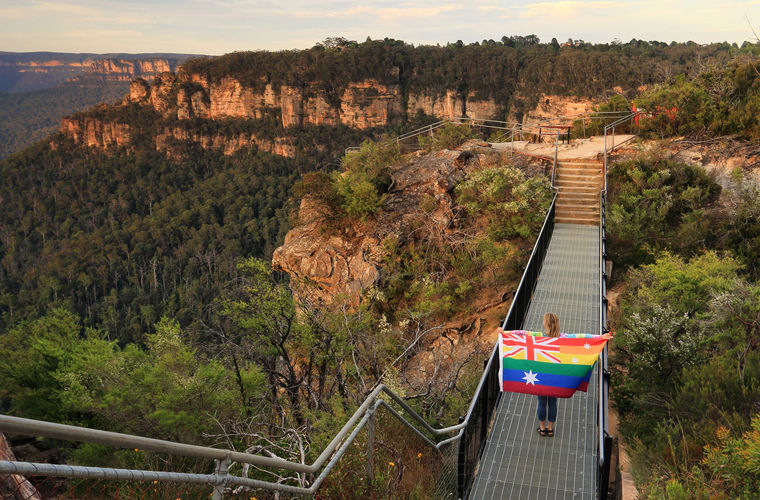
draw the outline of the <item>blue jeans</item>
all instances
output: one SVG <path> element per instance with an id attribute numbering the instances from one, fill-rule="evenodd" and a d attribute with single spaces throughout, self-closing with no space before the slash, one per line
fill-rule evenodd
<path id="1" fill-rule="evenodd" d="M 537 396 L 538 400 L 537 412 L 537 416 L 539 421 L 547 421 L 547 406 L 548 408 L 548 421 L 552 423 L 556 421 L 557 413 L 557 397 L 541 396 Z"/>

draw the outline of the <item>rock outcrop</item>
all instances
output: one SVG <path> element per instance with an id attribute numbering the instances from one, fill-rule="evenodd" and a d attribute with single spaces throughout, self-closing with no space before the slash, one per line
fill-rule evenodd
<path id="1" fill-rule="evenodd" d="M 522 121 L 524 124 L 544 120 L 577 115 L 583 113 L 592 111 L 594 106 L 599 105 L 598 101 L 586 98 L 582 98 L 573 96 L 565 96 L 542 94 L 536 107 L 524 113 Z M 510 116 L 510 120 L 516 119 L 516 116 Z M 520 99 L 519 94 L 515 98 Z"/>
<path id="2" fill-rule="evenodd" d="M 171 139 L 197 144 L 204 149 L 219 149 L 226 155 L 230 155 L 242 149 L 254 148 L 274 154 L 287 157 L 294 157 L 297 150 L 288 137 L 277 137 L 273 140 L 264 138 L 259 139 L 255 135 L 242 133 L 233 136 L 218 134 L 205 134 L 198 131 L 177 127 L 165 127 L 162 132 L 156 135 L 155 141 L 157 151 L 171 151 Z"/>
<path id="3" fill-rule="evenodd" d="M 35 488 L 24 476 L 13 474 L 0 476 L 0 498 L 8 500 L 39 500 L 42 498 Z M 4 434 L 0 433 L 0 460 L 7 461 L 16 461 L 15 455 L 11 449 Z"/>
<path id="4" fill-rule="evenodd" d="M 130 81 L 138 77 L 149 79 L 161 73 L 171 71 L 175 68 L 168 59 L 154 58 L 150 59 L 134 60 L 116 59 L 108 58 L 91 61 L 89 65 L 88 72 L 92 75 L 101 75 L 112 81 Z"/>
<path id="5" fill-rule="evenodd" d="M 114 146 L 125 146 L 129 145 L 131 140 L 130 125 L 125 123 L 111 122 L 89 117 L 81 118 L 66 118 L 62 119 L 60 131 L 76 142 L 89 147 L 96 147 L 104 149 Z"/>
<path id="6" fill-rule="evenodd" d="M 372 221 L 328 232 L 324 230 L 324 208 L 308 197 L 303 198 L 299 211 L 300 224 L 287 233 L 284 244 L 275 250 L 272 261 L 274 269 L 289 273 L 294 291 L 299 299 L 330 303 L 334 297 L 347 297 L 350 303 L 358 304 L 364 292 L 379 282 L 387 252 L 382 243 L 389 238 L 404 245 L 423 226 L 438 234 L 453 230 L 453 187 L 471 171 L 484 164 L 499 161 L 499 154 L 474 142 L 462 151 L 444 150 L 420 157 L 407 164 L 392 167 L 392 188 L 382 208 Z"/>
<path id="7" fill-rule="evenodd" d="M 306 125 L 323 125 L 334 126 L 340 124 L 360 129 L 388 126 L 420 112 L 443 119 L 463 116 L 494 119 L 502 118 L 504 110 L 492 99 L 476 99 L 474 93 L 462 95 L 450 89 L 442 94 L 411 93 L 405 100 L 400 83 L 382 83 L 373 78 L 349 83 L 336 99 L 329 99 L 316 83 L 307 83 L 300 87 L 263 82 L 254 89 L 229 75 L 211 83 L 202 75 L 190 74 L 181 70 L 176 73 L 159 74 L 150 88 L 149 96 L 139 88 L 129 94 L 128 101 L 149 105 L 167 118 L 202 118 L 209 119 L 242 118 L 255 119 L 278 113 L 283 127 L 288 128 Z M 187 90 L 187 84 L 192 84 L 192 91 Z"/>

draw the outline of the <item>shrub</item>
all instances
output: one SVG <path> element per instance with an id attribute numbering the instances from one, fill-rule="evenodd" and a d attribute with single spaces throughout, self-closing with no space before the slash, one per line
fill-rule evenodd
<path id="1" fill-rule="evenodd" d="M 458 203 L 464 206 L 470 216 L 485 216 L 488 222 L 488 232 L 495 241 L 502 241 L 515 236 L 526 238 L 536 234 L 541 226 L 552 197 L 549 181 L 543 177 L 526 178 L 522 171 L 512 166 L 486 167 L 474 173 L 455 188 Z"/>
<path id="2" fill-rule="evenodd" d="M 670 160 L 657 152 L 634 159 L 616 163 L 609 169 L 608 180 L 607 235 L 613 260 L 619 265 L 634 265 L 650 262 L 657 252 L 665 249 L 687 255 L 703 247 L 705 239 L 712 237 L 709 224 L 700 223 L 706 212 L 718 199 L 721 188 L 702 168 Z"/>
<path id="3" fill-rule="evenodd" d="M 481 135 L 467 124 L 461 124 L 447 123 L 435 130 L 432 138 L 424 135 L 419 136 L 418 141 L 419 145 L 424 149 L 429 151 L 433 150 L 454 149 L 471 139 L 477 138 Z"/>
<path id="4" fill-rule="evenodd" d="M 382 144 L 365 141 L 358 152 L 347 154 L 341 162 L 342 169 L 328 174 L 321 172 L 308 173 L 294 188 L 296 196 L 301 197 L 308 195 L 333 211 L 330 215 L 342 216 L 364 220 L 378 210 L 391 183 L 390 166 L 401 158 L 399 146 L 393 142 Z"/>

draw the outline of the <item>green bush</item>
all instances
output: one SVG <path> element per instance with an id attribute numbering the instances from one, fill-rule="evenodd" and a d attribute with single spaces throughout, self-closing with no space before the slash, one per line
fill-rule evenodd
<path id="1" fill-rule="evenodd" d="M 628 266 L 651 262 L 654 254 L 663 249 L 687 255 L 703 248 L 705 240 L 714 237 L 709 224 L 703 222 L 707 209 L 712 207 L 719 197 L 721 188 L 702 168 L 670 160 L 657 152 L 637 158 L 613 164 L 608 173 L 607 237 L 613 261 L 618 265 Z"/>
<path id="2" fill-rule="evenodd" d="M 757 71 L 758 61 L 747 62 L 746 58 L 741 57 L 723 66 L 711 66 L 691 78 L 681 74 L 673 81 L 656 87 L 636 98 L 637 106 L 647 111 L 647 118 L 641 121 L 642 132 L 659 137 L 698 134 L 735 134 L 747 138 L 757 138 L 760 134 L 760 80 Z"/>
<path id="3" fill-rule="evenodd" d="M 442 127 L 435 129 L 432 136 L 422 135 L 418 136 L 418 142 L 420 147 L 428 151 L 434 151 L 446 149 L 454 149 L 471 139 L 480 138 L 480 133 L 468 124 L 463 124 L 446 123 Z"/>
<path id="4" fill-rule="evenodd" d="M 391 182 L 390 167 L 402 158 L 398 144 L 394 142 L 380 144 L 366 140 L 358 152 L 352 152 L 345 155 L 341 162 L 341 169 L 328 174 L 321 172 L 308 173 L 294 188 L 295 195 L 300 198 L 309 194 L 331 212 L 324 214 L 327 218 L 337 218 L 346 217 L 364 220 L 376 212 L 381 206 Z"/>
<path id="5" fill-rule="evenodd" d="M 484 168 L 470 175 L 467 179 L 456 186 L 455 191 L 458 203 L 462 205 L 472 217 L 483 216 L 488 220 L 488 234 L 496 241 L 502 241 L 514 237 L 528 238 L 538 233 L 552 198 L 552 193 L 548 179 L 541 177 L 526 178 L 523 172 L 513 166 L 497 166 Z"/>

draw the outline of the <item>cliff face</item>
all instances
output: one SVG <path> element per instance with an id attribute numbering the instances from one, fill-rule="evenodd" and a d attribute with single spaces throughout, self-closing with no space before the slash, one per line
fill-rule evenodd
<path id="1" fill-rule="evenodd" d="M 166 117 L 182 119 L 193 118 L 217 119 L 226 118 L 244 118 L 255 119 L 278 112 L 283 127 L 287 128 L 305 125 L 343 125 L 360 129 L 388 126 L 420 112 L 443 119 L 463 116 L 497 119 L 503 116 L 503 111 L 493 99 L 477 100 L 472 92 L 464 97 L 451 90 L 442 95 L 412 94 L 405 101 L 400 84 L 383 84 L 374 79 L 349 83 L 339 96 L 338 102 L 330 102 L 316 85 L 309 84 L 299 87 L 266 83 L 259 89 L 248 87 L 232 77 L 225 77 L 217 82 L 209 82 L 203 76 L 181 72 L 175 73 L 164 73 L 158 76 L 148 91 L 130 92 L 129 101 L 151 106 Z"/>
<path id="2" fill-rule="evenodd" d="M 274 154 L 287 157 L 294 157 L 297 150 L 288 137 L 277 137 L 273 140 L 262 138 L 258 138 L 253 134 L 240 133 L 236 135 L 206 134 L 177 127 L 166 127 L 155 138 L 156 150 L 171 152 L 171 139 L 195 143 L 205 149 L 219 149 L 226 155 L 230 155 L 242 149 L 254 148 Z"/>
<path id="3" fill-rule="evenodd" d="M 64 118 L 61 123 L 61 131 L 76 142 L 89 147 L 107 148 L 113 146 L 125 146 L 129 145 L 131 138 L 129 124 L 113 122 L 106 122 L 93 118 L 84 118 L 80 119 Z"/>
<path id="4" fill-rule="evenodd" d="M 433 241 L 454 241 L 470 230 L 469 236 L 480 236 L 479 225 L 461 218 L 462 210 L 455 203 L 454 187 L 469 174 L 481 168 L 504 162 L 498 152 L 473 140 L 457 151 L 444 150 L 421 156 L 392 168 L 392 188 L 381 208 L 374 217 L 363 223 L 342 224 L 338 227 L 326 227 L 322 219 L 326 209 L 307 196 L 303 199 L 299 211 L 299 224 L 287 233 L 284 244 L 275 250 L 272 261 L 273 268 L 290 274 L 290 286 L 298 302 L 302 304 L 356 307 L 364 298 L 383 296 L 383 286 L 393 279 L 394 259 L 403 258 L 388 252 L 391 247 L 420 249 L 434 247 Z M 505 282 L 495 286 L 481 286 L 463 313 L 438 319 L 439 323 L 420 343 L 418 353 L 404 364 L 405 377 L 424 391 L 434 374 L 448 373 L 474 352 L 488 353 L 493 346 L 495 326 L 506 313 L 509 303 L 509 292 L 516 283 Z M 408 331 L 409 339 L 419 335 L 419 329 L 415 332 Z M 471 278 L 475 283 L 479 279 L 476 273 Z M 397 326 L 401 329 L 408 328 L 401 322 Z M 377 296 L 372 291 L 381 290 Z"/>
<path id="5" fill-rule="evenodd" d="M 439 151 L 419 158 L 408 164 L 392 167 L 393 187 L 381 209 L 374 220 L 333 231 L 325 232 L 322 215 L 324 209 L 308 197 L 303 198 L 299 211 L 299 225 L 288 232 L 283 245 L 275 250 L 272 262 L 275 269 L 288 273 L 292 277 L 291 286 L 301 300 L 306 294 L 311 301 L 329 303 L 337 296 L 347 296 L 352 304 L 359 303 L 363 292 L 378 283 L 387 253 L 382 244 L 388 237 L 403 244 L 425 229 L 437 234 L 455 231 L 453 189 L 470 172 L 484 165 L 499 161 L 498 153 L 471 143 L 465 151 Z M 435 200 L 435 206 L 426 210 L 421 209 L 423 200 Z M 308 287 L 298 285 L 307 282 Z"/>
<path id="6" fill-rule="evenodd" d="M 172 71 L 175 65 L 170 63 L 169 59 L 154 59 L 136 60 L 114 59 L 108 59 L 90 60 L 87 75 L 90 76 L 99 76 L 110 81 L 130 81 L 137 78 L 151 79 L 161 73 Z"/>
<path id="7" fill-rule="evenodd" d="M 451 90 L 442 95 L 411 94 L 405 99 L 400 84 L 384 84 L 374 79 L 350 83 L 339 94 L 339 100 L 329 99 L 314 83 L 298 87 L 266 83 L 256 88 L 244 85 L 235 78 L 227 77 L 211 82 L 203 75 L 180 72 L 163 72 L 156 76 L 152 84 L 142 78 L 135 79 L 130 85 L 129 92 L 122 105 L 134 104 L 151 108 L 169 120 L 205 119 L 209 120 L 277 118 L 285 130 L 309 125 L 322 126 L 342 125 L 361 130 L 387 126 L 399 123 L 418 112 L 444 119 L 465 116 L 484 118 L 500 118 L 503 112 L 494 100 L 477 100 L 473 93 L 463 96 Z M 295 150 L 287 137 L 278 137 L 273 140 L 258 138 L 252 134 L 235 134 L 231 136 L 190 132 L 184 127 L 165 127 L 155 138 L 157 150 L 166 150 L 171 139 L 192 141 L 206 148 L 219 148 L 229 155 L 242 148 L 257 147 L 262 150 L 286 156 L 294 156 Z M 129 140 L 128 127 L 122 124 L 95 123 L 91 120 L 76 120 L 68 118 L 62 122 L 61 131 L 75 141 L 90 146 L 104 147 L 127 144 Z M 148 65 L 133 64 L 129 61 L 103 60 L 95 63 L 101 71 L 126 75 L 162 69 L 166 66 L 159 62 Z M 113 129 L 122 133 L 108 133 Z"/>
<path id="8" fill-rule="evenodd" d="M 600 103 L 598 101 L 586 98 L 562 96 L 556 95 L 542 94 L 536 107 L 526 112 L 523 116 L 522 122 L 527 123 L 564 116 L 570 116 L 592 111 L 594 106 Z M 509 120 L 516 120 L 516 116 L 510 115 Z M 519 100 L 521 97 L 518 92 L 514 97 Z"/>
<path id="9" fill-rule="evenodd" d="M 100 85 L 104 82 L 112 83 L 127 82 L 139 77 L 149 80 L 163 72 L 177 70 L 180 64 L 194 56 L 187 54 L 120 54 L 116 55 L 87 53 L 83 54 L 55 53 L 48 52 L 26 53 L 0 52 L 0 92 L 26 92 L 53 87 L 68 82 L 72 85 Z"/>
<path id="10" fill-rule="evenodd" d="M 257 82 L 247 84 L 230 75 L 215 78 L 181 69 L 176 72 L 164 71 L 171 65 L 163 60 L 130 61 L 117 59 L 105 59 L 90 63 L 94 71 L 128 78 L 157 73 L 152 83 L 143 78 L 134 79 L 122 105 L 138 105 L 159 113 L 167 122 L 195 119 L 208 120 L 277 120 L 282 130 L 275 133 L 280 137 L 265 139 L 251 133 L 215 133 L 187 131 L 187 126 L 168 126 L 156 133 L 155 142 L 157 150 L 167 150 L 171 140 L 191 141 L 205 148 L 219 148 L 229 155 L 243 148 L 255 147 L 276 154 L 291 156 L 295 154 L 289 130 L 312 126 L 344 126 L 359 130 L 381 128 L 402 123 L 419 113 L 443 119 L 450 119 L 462 116 L 487 119 L 505 119 L 506 110 L 496 100 L 469 92 L 446 90 L 442 92 L 405 91 L 400 81 L 398 68 L 393 68 L 383 81 L 373 78 L 346 83 L 343 88 L 326 90 L 324 82 L 305 82 L 297 86 L 273 83 L 269 76 L 261 76 Z M 69 119 L 63 121 L 61 131 L 76 141 L 87 145 L 104 147 L 127 144 L 130 136 L 124 125 L 84 123 L 74 126 Z M 520 113 L 524 122 L 551 116 L 569 115 L 589 110 L 595 103 L 587 99 L 542 95 L 535 110 Z M 519 91 L 513 98 L 520 100 Z"/>

